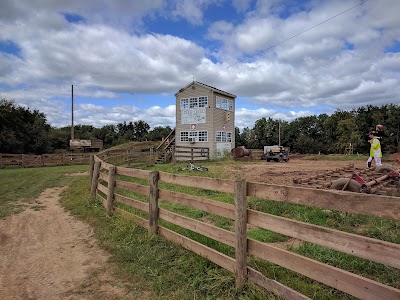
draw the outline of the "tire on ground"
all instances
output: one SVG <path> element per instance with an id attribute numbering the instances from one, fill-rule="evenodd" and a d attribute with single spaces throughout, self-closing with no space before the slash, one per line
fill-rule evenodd
<path id="1" fill-rule="evenodd" d="M 332 183 L 331 188 L 331 189 L 342 190 L 344 186 L 348 183 L 349 179 L 350 178 L 339 178 Z M 361 190 L 361 186 L 358 182 L 353 179 L 351 179 L 345 190 L 355 192 L 360 192 Z"/>
<path id="2" fill-rule="evenodd" d="M 391 166 L 380 166 L 375 169 L 376 172 L 381 173 L 395 171 L 395 168 Z"/>

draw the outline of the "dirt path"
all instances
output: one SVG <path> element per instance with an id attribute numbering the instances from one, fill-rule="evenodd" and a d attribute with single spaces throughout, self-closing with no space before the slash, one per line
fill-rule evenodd
<path id="1" fill-rule="evenodd" d="M 107 261 L 109 255 L 97 245 L 91 227 L 84 223 L 77 220 L 62 208 L 58 202 L 62 188 L 46 189 L 38 198 L 30 202 L 24 212 L 0 220 L 0 299 L 47 299 L 140 299 L 132 295 L 128 295 L 122 285 L 118 283 L 112 274 L 112 266 Z"/>

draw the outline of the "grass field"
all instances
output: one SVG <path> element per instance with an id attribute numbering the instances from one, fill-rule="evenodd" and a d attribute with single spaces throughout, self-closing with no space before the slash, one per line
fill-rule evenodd
<path id="1" fill-rule="evenodd" d="M 275 295 L 270 294 L 249 283 L 240 291 L 236 291 L 234 275 L 220 268 L 207 260 L 192 253 L 157 236 L 149 237 L 146 230 L 117 216 L 107 217 L 105 211 L 98 201 L 90 202 L 88 176 L 65 176 L 75 172 L 87 171 L 89 166 L 69 166 L 44 168 L 0 170 L 0 217 L 19 212 L 23 207 L 17 204 L 35 197 L 47 187 L 69 185 L 68 189 L 62 193 L 62 204 L 76 216 L 92 225 L 101 245 L 112 254 L 112 259 L 118 266 L 118 277 L 125 281 L 140 280 L 144 291 L 159 299 L 278 299 Z M 400 244 L 400 222 L 385 219 L 317 209 L 303 206 L 263 200 L 249 197 L 249 207 L 276 215 L 337 229 Z M 400 270 L 358 258 L 309 243 L 291 246 L 291 251 L 350 271 L 400 289 Z M 314 299 L 354 299 L 352 297 L 278 266 L 262 261 L 250 258 L 249 265 L 261 271 L 266 275 Z M 233 221 L 179 205 L 161 201 L 159 206 L 192 218 L 207 222 L 232 231 Z M 207 190 L 182 187 L 161 183 L 159 187 L 228 203 L 233 203 L 233 196 L 226 194 Z M 190 231 L 165 222 L 160 223 L 165 226 L 230 256 L 234 256 L 234 249 Z M 205 166 L 213 166 L 212 171 L 195 173 L 187 171 L 178 171 L 178 168 L 186 165 L 155 165 L 158 170 L 174 173 L 214 177 L 223 177 L 217 166 L 231 162 L 206 162 Z M 249 231 L 249 237 L 262 241 L 272 243 L 289 241 L 288 237 L 265 230 L 254 228 Z M 134 198 L 146 202 L 148 198 L 137 195 Z M 129 179 L 143 184 L 147 181 Z"/>

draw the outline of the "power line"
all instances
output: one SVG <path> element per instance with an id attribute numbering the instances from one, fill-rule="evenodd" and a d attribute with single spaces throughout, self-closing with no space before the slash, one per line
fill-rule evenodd
<path id="1" fill-rule="evenodd" d="M 225 70 L 245 61 L 267 51 L 288 41 L 315 28 L 351 10 L 359 6 L 360 6 L 369 1 L 370 0 L 365 0 L 360 3 L 337 14 L 313 26 L 305 30 L 290 37 L 271 46 L 265 49 L 261 50 L 250 56 L 244 59 L 242 59 L 235 63 L 227 66 L 227 67 L 221 69 L 221 70 Z M 213 72 L 215 73 L 199 78 L 199 80 L 200 80 L 213 76 L 216 72 Z"/>

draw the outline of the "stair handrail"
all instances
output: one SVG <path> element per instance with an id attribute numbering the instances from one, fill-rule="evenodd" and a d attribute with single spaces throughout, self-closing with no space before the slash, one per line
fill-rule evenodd
<path id="1" fill-rule="evenodd" d="M 164 144 L 171 136 L 171 135 L 175 133 L 175 128 L 171 130 L 171 131 L 167 136 L 160 144 L 156 149 L 157 150 L 159 150 Z M 169 141 L 169 143 L 168 146 L 170 143 Z M 175 136 L 174 137 L 175 139 Z"/>

